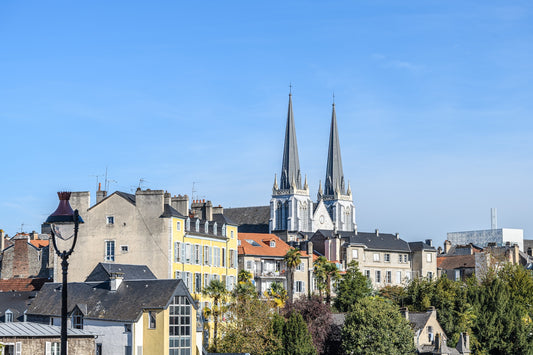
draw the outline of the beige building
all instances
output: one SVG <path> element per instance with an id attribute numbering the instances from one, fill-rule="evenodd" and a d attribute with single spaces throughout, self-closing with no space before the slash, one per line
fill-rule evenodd
<path id="1" fill-rule="evenodd" d="M 80 225 L 78 240 L 74 251 L 69 260 L 69 281 L 82 282 L 98 263 L 138 264 L 147 265 L 158 279 L 181 278 L 195 297 L 202 302 L 201 289 L 213 279 L 218 279 L 226 282 L 229 289 L 235 284 L 237 272 L 237 226 L 223 217 L 222 207 L 213 207 L 210 201 L 194 201 L 190 210 L 188 196 L 172 196 L 162 190 L 138 190 L 132 194 L 117 191 L 107 197 L 105 190 L 97 192 L 96 204 L 90 206 L 90 192 L 72 192 L 70 202 L 73 209 L 78 209 L 84 223 Z M 61 268 L 56 268 L 54 272 L 54 280 L 61 281 Z M 54 254 L 55 266 L 60 264 Z"/>
<path id="2" fill-rule="evenodd" d="M 371 280 L 373 288 L 378 289 L 387 286 L 404 285 L 414 277 L 424 277 L 433 278 L 436 274 L 436 249 L 430 245 L 430 241 L 409 243 L 401 239 L 398 234 L 390 234 L 380 233 L 377 229 L 374 233 L 352 232 L 335 232 L 331 230 L 318 230 L 312 237 L 308 247 L 313 249 L 318 255 L 323 255 L 330 261 L 336 262 L 344 268 L 353 260 L 358 262 L 360 271 Z"/>
<path id="3" fill-rule="evenodd" d="M 283 284 L 284 288 L 288 289 L 287 281 L 288 269 L 284 260 L 285 255 L 292 248 L 277 236 L 273 234 L 247 233 L 239 233 L 239 268 L 251 272 L 257 291 L 261 294 L 268 290 L 274 281 Z M 293 289 L 294 299 L 307 295 L 311 292 L 313 283 L 313 257 L 304 251 L 301 251 L 301 263 L 294 271 L 294 276 Z"/>

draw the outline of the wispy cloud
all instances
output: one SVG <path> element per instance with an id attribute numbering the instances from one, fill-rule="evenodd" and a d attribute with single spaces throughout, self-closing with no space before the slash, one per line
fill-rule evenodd
<path id="1" fill-rule="evenodd" d="M 392 68 L 403 69 L 411 71 L 416 71 L 421 70 L 422 66 L 416 64 L 408 61 L 394 59 L 382 54 L 378 53 L 372 54 L 372 58 L 383 66 L 387 68 Z"/>

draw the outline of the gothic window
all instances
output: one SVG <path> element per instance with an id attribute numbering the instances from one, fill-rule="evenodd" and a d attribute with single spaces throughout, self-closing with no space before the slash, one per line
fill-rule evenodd
<path id="1" fill-rule="evenodd" d="M 277 204 L 276 211 L 276 230 L 281 230 L 282 228 L 282 218 L 283 220 L 282 211 L 282 202 L 279 201 Z"/>

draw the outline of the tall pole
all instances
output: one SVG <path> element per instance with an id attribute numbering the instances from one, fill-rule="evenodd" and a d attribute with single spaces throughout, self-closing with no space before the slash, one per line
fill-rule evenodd
<path id="1" fill-rule="evenodd" d="M 61 320 L 61 355 L 67 355 L 67 284 L 68 262 L 67 260 L 68 256 L 64 251 L 61 255 L 62 263 L 61 262 L 62 268 L 62 297 Z"/>

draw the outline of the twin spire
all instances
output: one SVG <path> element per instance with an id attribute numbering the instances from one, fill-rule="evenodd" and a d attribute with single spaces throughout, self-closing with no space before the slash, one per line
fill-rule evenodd
<path id="1" fill-rule="evenodd" d="M 297 189 L 301 189 L 301 176 L 293 112 L 292 103 L 292 95 L 290 92 L 289 97 L 289 103 L 283 154 L 283 159 L 279 189 L 283 190 L 287 190 L 293 187 Z M 319 183 L 319 196 L 332 196 L 341 194 L 345 196 L 346 192 L 343 171 L 336 117 L 335 107 L 335 103 L 332 104 L 332 115 L 330 133 L 324 195 L 322 192 L 322 187 Z M 275 179 L 274 189 L 278 190 L 277 179 Z M 307 177 L 306 179 L 304 189 L 307 189 Z M 348 186 L 348 194 L 351 194 L 350 186 Z"/>

